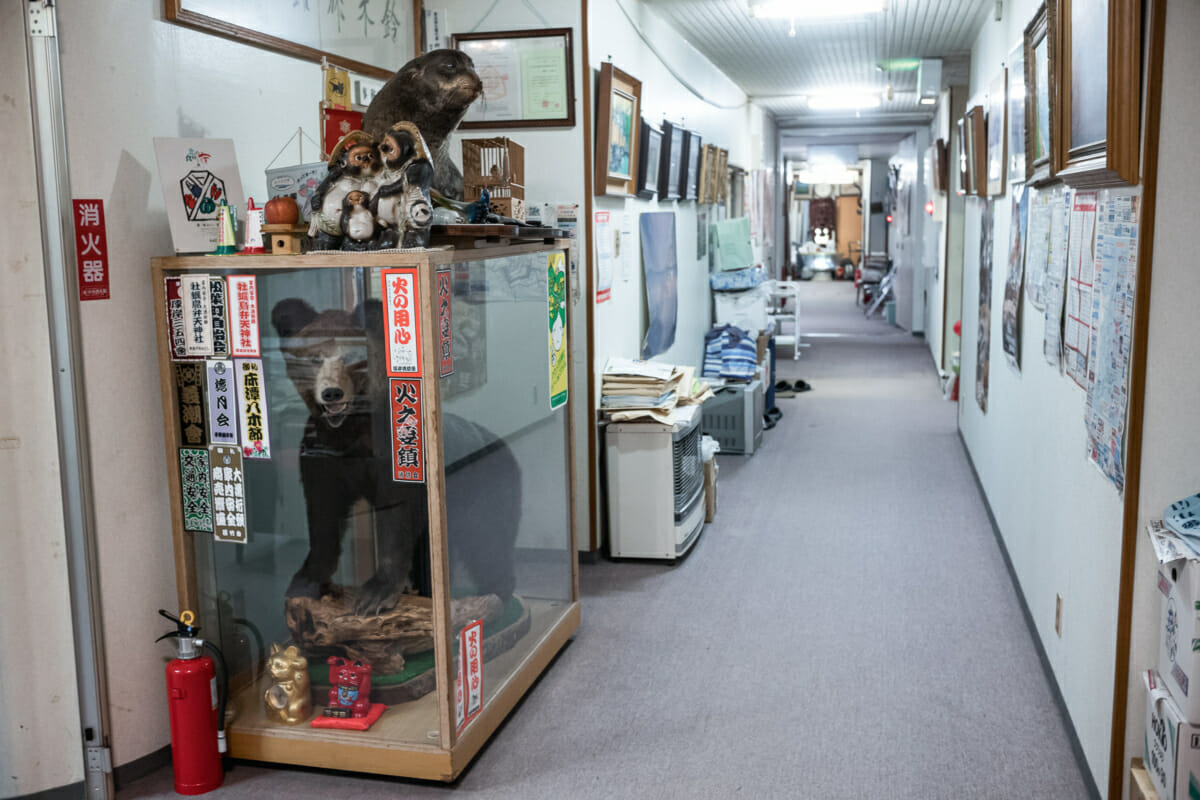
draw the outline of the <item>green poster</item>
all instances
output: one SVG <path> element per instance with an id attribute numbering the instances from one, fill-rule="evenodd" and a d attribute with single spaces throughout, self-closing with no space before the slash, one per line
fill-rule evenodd
<path id="1" fill-rule="evenodd" d="M 548 282 L 547 287 L 548 309 L 549 365 L 550 391 L 550 406 L 552 410 L 562 406 L 566 401 L 568 394 L 567 350 L 568 344 L 566 310 L 566 273 L 564 253 L 556 252 L 548 255 Z"/>

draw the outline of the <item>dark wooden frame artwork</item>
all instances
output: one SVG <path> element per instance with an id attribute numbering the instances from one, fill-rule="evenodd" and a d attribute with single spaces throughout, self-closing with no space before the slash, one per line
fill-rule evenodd
<path id="1" fill-rule="evenodd" d="M 573 34 L 571 28 L 549 28 L 509 31 L 470 33 L 457 33 L 451 35 L 451 47 L 460 50 L 460 43 L 466 41 L 484 41 L 500 39 L 529 39 L 562 37 L 565 41 L 566 75 L 566 114 L 563 118 L 508 120 L 481 120 L 463 121 L 459 127 L 464 130 L 553 127 L 558 128 L 573 128 L 575 124 L 575 111 L 573 45 Z M 640 83 L 638 96 L 640 105 Z"/>
<path id="2" fill-rule="evenodd" d="M 1006 191 L 1008 166 L 1007 151 L 1007 129 L 1008 125 L 1007 114 L 1008 104 L 1007 100 L 1008 84 L 1007 68 L 1002 67 L 1000 75 L 992 81 L 989 92 L 987 120 L 987 145 L 985 182 L 987 195 L 992 196 L 1004 195 Z M 992 167 L 997 167 L 999 174 L 998 178 L 992 179 Z M 993 151 L 993 138 L 997 138 L 998 153 Z M 998 129 L 998 137 L 992 136 Z"/>
<path id="3" fill-rule="evenodd" d="M 965 131 L 967 139 L 968 171 L 968 193 L 981 197 L 987 197 L 987 137 L 984 106 L 977 105 L 967 110 L 965 117 L 966 122 Z"/>
<path id="4" fill-rule="evenodd" d="M 637 191 L 640 144 L 641 81 L 616 68 L 611 62 L 605 62 L 600 67 L 597 88 L 596 140 L 594 158 L 594 191 L 596 195 L 636 196 Z M 629 161 L 631 174 L 628 180 L 612 176 L 609 169 L 612 98 L 614 92 L 631 97 L 635 100 L 632 112 Z"/>
<path id="5" fill-rule="evenodd" d="M 1055 161 L 1053 155 L 1057 141 L 1056 121 L 1057 105 L 1056 97 L 1057 81 L 1056 25 L 1057 0 L 1046 0 L 1025 28 L 1024 39 L 1026 107 L 1025 127 L 1026 178 L 1028 183 L 1035 186 L 1054 178 Z M 1037 95 L 1040 90 L 1037 79 L 1037 66 L 1035 62 L 1035 49 L 1044 39 L 1046 43 L 1047 63 L 1047 84 L 1045 88 L 1048 98 L 1048 140 L 1046 144 L 1046 154 L 1043 158 L 1035 159 L 1039 122 L 1038 118 Z"/>
<path id="6" fill-rule="evenodd" d="M 945 139 L 940 138 L 934 143 L 932 169 L 933 187 L 935 191 L 947 192 L 949 188 L 948 147 Z"/>
<path id="7" fill-rule="evenodd" d="M 663 137 L 662 131 L 650 124 L 642 117 L 640 126 L 637 192 L 637 196 L 646 199 L 654 198 L 658 192 L 659 175 L 658 171 L 660 167 Z M 649 146 L 652 141 L 657 141 L 658 145 L 657 150 Z M 653 175 L 649 172 L 652 164 L 654 168 Z"/>
<path id="8" fill-rule="evenodd" d="M 956 193 L 961 196 L 972 193 L 969 181 L 969 162 L 967 149 L 966 116 L 957 121 L 958 142 L 956 164 L 956 171 L 957 178 Z"/>
<path id="9" fill-rule="evenodd" d="M 699 189 L 700 175 L 702 168 L 701 156 L 702 150 L 702 137 L 697 131 L 685 129 L 679 177 L 679 191 L 680 199 L 686 201 L 697 201 L 699 196 Z M 696 169 L 693 174 L 691 167 L 694 160 Z"/>
<path id="10" fill-rule="evenodd" d="M 1137 184 L 1140 153 L 1140 113 L 1142 34 L 1141 0 L 1057 0 L 1056 80 L 1059 91 L 1054 99 L 1058 115 L 1051 114 L 1057 140 L 1051 151 L 1056 176 L 1069 185 L 1080 188 L 1093 188 Z M 1107 4 L 1106 53 L 1106 134 L 1104 139 L 1076 144 L 1072 141 L 1073 95 L 1073 30 L 1072 3 L 1089 1 Z"/>
<path id="11" fill-rule="evenodd" d="M 681 126 L 664 119 L 662 124 L 663 140 L 659 173 L 658 196 L 659 201 L 677 199 L 681 197 L 680 189 L 681 175 L 686 177 L 686 173 L 683 168 L 683 160 L 684 140 L 686 132 Z M 674 180 L 671 180 L 671 163 L 675 164 L 676 171 Z"/>

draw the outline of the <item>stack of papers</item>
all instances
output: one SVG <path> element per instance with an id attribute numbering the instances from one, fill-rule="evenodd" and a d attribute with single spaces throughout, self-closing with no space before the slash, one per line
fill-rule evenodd
<path id="1" fill-rule="evenodd" d="M 1200 539 L 1200 493 L 1185 498 L 1170 505 L 1164 510 L 1163 521 L 1164 526 L 1179 535 Z"/>
<path id="2" fill-rule="evenodd" d="M 617 421 L 627 421 L 635 419 L 648 419 L 664 423 L 669 421 L 670 413 L 679 402 L 679 389 L 686 371 L 672 365 L 654 362 L 611 357 L 603 370 L 600 406 L 610 420 Z M 687 395 L 691 396 L 691 383 L 689 379 Z"/>

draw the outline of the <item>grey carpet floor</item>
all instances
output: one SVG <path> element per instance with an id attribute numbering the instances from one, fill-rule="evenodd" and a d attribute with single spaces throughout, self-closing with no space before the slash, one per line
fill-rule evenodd
<path id="1" fill-rule="evenodd" d="M 935 372 L 923 341 L 877 327 L 862 334 L 816 340 L 798 362 L 780 358 L 780 378 L 805 378 L 814 390 L 778 402 L 785 415 L 753 457 L 719 456 L 718 512 L 690 555 L 676 565 L 603 561 L 581 567 L 583 627 L 463 776 L 452 786 L 238 763 L 214 798 L 448 798 L 454 796 L 559 800 L 581 798 L 771 798 L 872 799 L 1083 798 L 1089 796 L 957 436 L 954 406 L 940 399 Z M 812 315 L 840 315 L 846 333 L 855 327 L 852 286 L 814 283 L 804 293 Z M 121 800 L 171 797 L 171 772 L 165 768 L 120 791 Z"/>

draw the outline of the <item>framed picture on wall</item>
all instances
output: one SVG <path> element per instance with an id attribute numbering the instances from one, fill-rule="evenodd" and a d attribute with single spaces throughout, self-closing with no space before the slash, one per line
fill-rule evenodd
<path id="1" fill-rule="evenodd" d="M 1006 70 L 1002 68 L 1000 74 L 992 81 L 989 94 L 987 120 L 986 193 L 990 196 L 1003 195 L 1005 191 L 1007 171 L 1006 132 L 1007 90 Z"/>
<path id="2" fill-rule="evenodd" d="M 637 196 L 647 199 L 653 198 L 657 194 L 659 169 L 661 157 L 663 135 L 661 131 L 650 124 L 643 118 L 640 123 L 638 179 Z"/>
<path id="3" fill-rule="evenodd" d="M 967 150 L 966 117 L 957 120 L 957 147 L 955 172 L 956 176 L 956 193 L 961 196 L 971 193 L 968 168 L 969 158 Z"/>
<path id="4" fill-rule="evenodd" d="M 727 199 L 729 182 L 728 173 L 728 149 L 718 148 L 717 152 L 715 172 L 715 178 L 717 186 L 716 202 L 722 202 Z"/>
<path id="5" fill-rule="evenodd" d="M 1056 80 L 1059 91 L 1051 97 L 1054 104 L 1055 145 L 1051 151 L 1056 176 L 1071 186 L 1089 188 L 1138 183 L 1141 64 L 1141 0 L 1057 0 Z"/>
<path id="6" fill-rule="evenodd" d="M 966 128 L 967 139 L 969 183 L 971 188 L 970 193 L 983 197 L 987 197 L 987 134 L 985 120 L 985 111 L 983 105 L 976 105 L 968 110 L 966 116 L 967 123 Z"/>
<path id="7" fill-rule="evenodd" d="M 694 201 L 698 199 L 698 195 L 702 148 L 702 138 L 697 131 L 686 130 L 684 134 L 683 157 L 683 166 L 681 170 L 679 191 L 681 199 Z"/>
<path id="8" fill-rule="evenodd" d="M 1025 157 L 1025 71 L 1024 48 L 1023 43 L 1017 45 L 1010 53 L 1007 66 L 1008 94 L 1007 110 L 1008 118 L 1008 158 L 1007 179 L 1010 184 L 1024 182 L 1026 178 Z"/>
<path id="9" fill-rule="evenodd" d="M 1055 0 L 1046 0 L 1040 7 L 1026 28 L 1024 36 L 1025 84 L 1025 146 L 1026 178 L 1031 184 L 1038 185 L 1053 177 L 1051 154 L 1054 142 L 1054 130 L 1051 99 L 1055 93 L 1055 69 L 1054 25 L 1057 6 Z"/>
<path id="10" fill-rule="evenodd" d="M 596 195 L 635 195 L 637 190 L 636 174 L 639 163 L 639 131 L 641 82 L 613 66 L 612 62 L 606 62 L 600 67 L 597 95 L 595 170 L 594 179 Z"/>
<path id="11" fill-rule="evenodd" d="M 463 130 L 536 127 L 574 127 L 574 97 L 572 32 L 570 28 L 530 30 L 451 34 L 451 47 L 469 55 L 484 86 L 484 97 L 472 104 L 460 126 Z"/>
<path id="12" fill-rule="evenodd" d="M 680 189 L 684 150 L 684 142 L 685 130 L 677 124 L 664 120 L 662 124 L 663 140 L 659 172 L 658 198 L 662 201 L 681 198 Z"/>
<path id="13" fill-rule="evenodd" d="M 934 191 L 949 192 L 948 146 L 945 139 L 939 138 L 935 143 L 933 149 L 932 177 Z"/>

